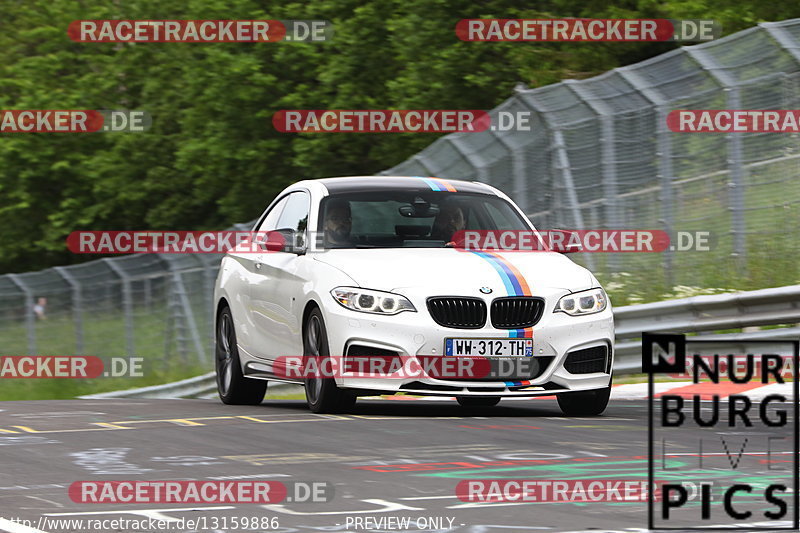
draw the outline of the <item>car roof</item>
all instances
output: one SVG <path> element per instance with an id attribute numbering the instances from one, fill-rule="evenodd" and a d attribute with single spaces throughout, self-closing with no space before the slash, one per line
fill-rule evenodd
<path id="1" fill-rule="evenodd" d="M 380 191 L 390 189 L 394 190 L 401 189 L 405 190 L 457 192 L 488 194 L 496 194 L 492 187 L 477 182 L 418 176 L 355 176 L 351 177 L 345 177 L 323 178 L 311 181 L 323 184 L 330 194 L 338 194 L 342 193 Z"/>

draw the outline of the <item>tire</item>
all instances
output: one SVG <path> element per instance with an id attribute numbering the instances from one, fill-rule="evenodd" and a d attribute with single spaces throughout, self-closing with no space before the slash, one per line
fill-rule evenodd
<path id="1" fill-rule="evenodd" d="M 500 401 L 500 397 L 471 396 L 470 396 L 457 396 L 456 398 L 459 404 L 463 407 L 491 407 L 497 405 Z"/>
<path id="2" fill-rule="evenodd" d="M 346 412 L 352 409 L 356 402 L 356 395 L 352 392 L 340 389 L 333 378 L 316 378 L 306 378 L 304 383 L 306 399 L 310 410 L 315 413 L 337 413 Z M 317 369 L 324 368 L 323 360 L 330 356 L 326 327 L 320 310 L 316 307 L 310 313 L 303 327 L 303 337 L 304 357 L 312 357 L 317 359 L 316 364 Z"/>
<path id="3" fill-rule="evenodd" d="M 263 401 L 268 385 L 268 381 L 247 378 L 243 374 L 237 346 L 234 323 L 230 309 L 226 306 L 220 313 L 217 321 L 215 366 L 218 394 L 222 402 L 229 405 L 258 405 Z"/>
<path id="4" fill-rule="evenodd" d="M 609 402 L 611 387 L 610 386 L 600 389 L 585 391 L 562 393 L 557 395 L 558 404 L 564 414 L 568 416 L 594 416 L 599 415 L 605 411 Z"/>

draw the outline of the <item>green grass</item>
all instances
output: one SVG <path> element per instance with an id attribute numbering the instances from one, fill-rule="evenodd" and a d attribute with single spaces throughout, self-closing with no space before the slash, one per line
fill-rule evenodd
<path id="1" fill-rule="evenodd" d="M 174 341 L 167 347 L 165 337 L 167 322 L 165 312 L 156 310 L 149 312 L 135 312 L 134 327 L 135 350 L 134 357 L 142 357 L 142 377 L 131 377 L 84 379 L 24 379 L 4 378 L 0 391 L 0 400 L 24 400 L 67 399 L 82 395 L 139 387 L 170 382 L 205 373 L 212 369 L 210 364 L 206 365 L 193 354 L 194 346 L 186 346 L 184 354 Z M 36 324 L 37 355 L 83 355 L 104 357 L 127 356 L 125 342 L 125 320 L 120 314 L 84 315 L 84 351 L 77 352 L 75 322 L 67 317 L 52 317 Z M 24 324 L 11 324 L 5 323 L 0 331 L 0 354 L 5 356 L 28 355 L 27 334 Z"/>
<path id="2" fill-rule="evenodd" d="M 305 400 L 305 393 L 302 386 L 298 385 L 290 388 L 275 390 L 268 386 L 265 398 L 267 400 Z"/>
<path id="3" fill-rule="evenodd" d="M 667 268 L 667 253 L 647 253 L 592 254 L 593 272 L 606 287 L 615 306 L 658 301 L 702 294 L 754 290 L 800 283 L 800 240 L 796 239 L 800 228 L 800 180 L 796 179 L 798 159 L 788 159 L 767 165 L 750 167 L 744 172 L 745 240 L 746 258 L 734 255 L 734 223 L 731 208 L 733 190 L 729 185 L 730 175 L 725 173 L 694 181 L 676 182 L 674 192 L 673 231 L 711 232 L 711 251 L 673 251 L 671 269 Z M 626 199 L 624 227 L 634 229 L 664 229 L 661 197 L 659 193 Z M 717 156 L 713 139 L 693 138 L 692 142 L 706 146 L 698 154 L 682 156 L 681 163 L 692 166 L 684 169 L 676 163 L 675 174 L 682 177 L 698 175 L 717 167 L 708 163 L 707 158 Z M 590 254 L 577 254 L 576 259 L 587 267 Z"/>
<path id="4" fill-rule="evenodd" d="M 627 384 L 646 383 L 648 382 L 648 374 L 631 374 L 629 375 L 617 375 L 613 376 L 612 383 L 615 385 Z"/>

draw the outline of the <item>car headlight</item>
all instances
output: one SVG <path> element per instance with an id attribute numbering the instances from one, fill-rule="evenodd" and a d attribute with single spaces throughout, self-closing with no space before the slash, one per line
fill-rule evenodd
<path id="1" fill-rule="evenodd" d="M 362 312 L 379 314 L 392 315 L 405 311 L 417 312 L 415 308 L 409 300 L 401 295 L 387 292 L 350 287 L 339 287 L 332 290 L 331 294 L 340 305 L 349 309 Z"/>
<path id="2" fill-rule="evenodd" d="M 608 298 L 602 288 L 596 288 L 567 295 L 561 298 L 555 307 L 554 312 L 562 312 L 574 316 L 591 314 L 600 312 L 606 309 L 608 304 Z"/>

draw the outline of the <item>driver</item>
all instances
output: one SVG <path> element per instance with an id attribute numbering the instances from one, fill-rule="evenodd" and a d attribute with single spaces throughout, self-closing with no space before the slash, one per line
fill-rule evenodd
<path id="1" fill-rule="evenodd" d="M 464 230 L 466 225 L 465 218 L 463 211 L 459 206 L 451 204 L 441 207 L 440 211 L 436 216 L 432 228 L 431 237 L 448 242 L 452 241 L 454 233 L 461 230 Z"/>
<path id="2" fill-rule="evenodd" d="M 350 234 L 352 221 L 350 203 L 345 200 L 331 199 L 326 206 L 323 227 L 326 246 L 333 247 L 348 247 L 352 246 L 352 242 Z"/>

